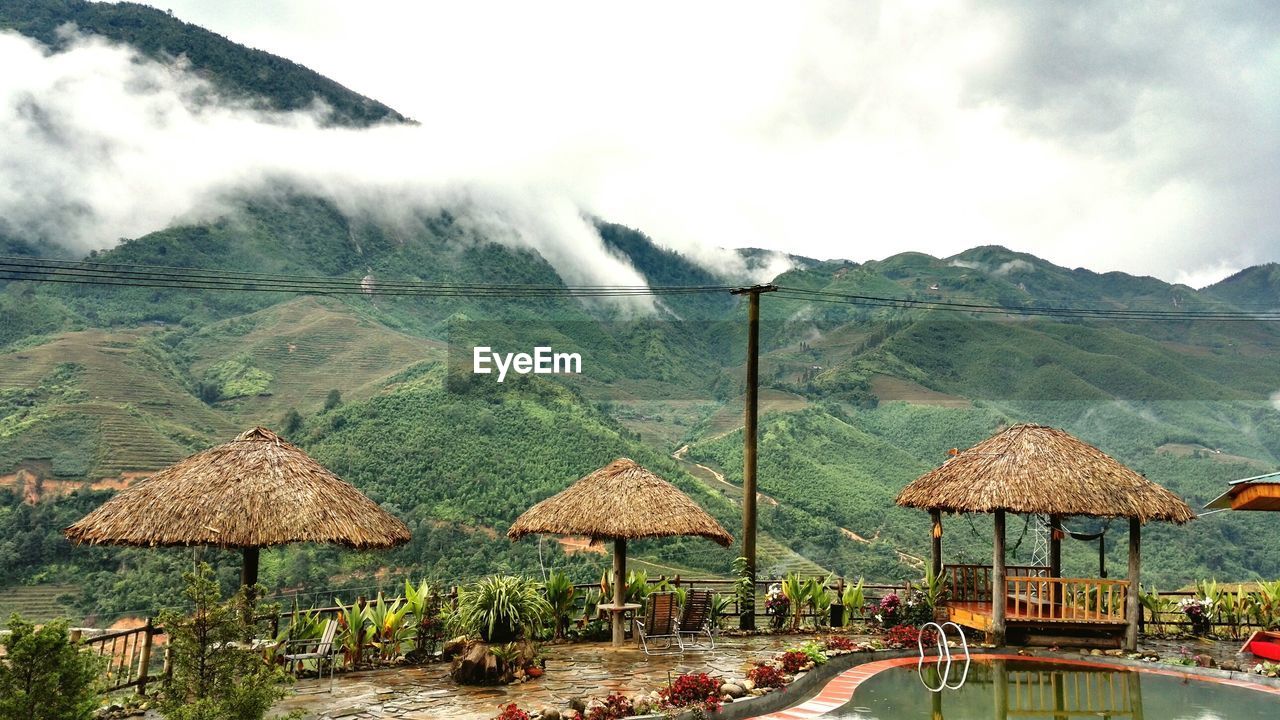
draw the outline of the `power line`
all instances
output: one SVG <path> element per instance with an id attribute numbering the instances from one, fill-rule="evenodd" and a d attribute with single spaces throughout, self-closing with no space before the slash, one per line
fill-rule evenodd
<path id="1" fill-rule="evenodd" d="M 779 291 L 783 297 L 810 302 L 821 302 L 901 309 L 920 309 L 952 312 L 1093 319 L 1178 321 L 1183 320 L 1248 321 L 1269 321 L 1280 320 L 1280 311 L 1257 313 L 1222 311 L 1177 311 L 1106 309 L 1056 306 L 1008 306 L 974 303 L 961 303 L 937 300 L 922 300 L 869 295 L 849 294 L 780 286 Z"/>

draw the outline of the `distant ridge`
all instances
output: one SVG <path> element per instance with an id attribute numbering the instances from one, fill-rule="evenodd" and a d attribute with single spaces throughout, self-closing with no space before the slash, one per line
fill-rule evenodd
<path id="1" fill-rule="evenodd" d="M 269 109 L 287 111 L 308 108 L 317 98 L 332 108 L 332 124 L 362 127 L 384 122 L 408 122 L 405 117 L 387 105 L 357 93 L 301 65 L 264 51 L 245 47 L 211 31 L 183 21 L 164 11 L 136 3 L 107 4 L 77 0 L 19 0 L 0 3 L 0 29 L 12 29 L 57 49 L 65 44 L 56 31 L 66 23 L 74 23 L 80 30 L 130 45 L 145 55 L 163 61 L 184 55 L 196 72 L 211 80 L 224 92 L 265 102 Z"/>

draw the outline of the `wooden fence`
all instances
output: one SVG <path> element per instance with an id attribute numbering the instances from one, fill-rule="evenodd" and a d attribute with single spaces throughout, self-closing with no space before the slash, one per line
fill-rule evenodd
<path id="1" fill-rule="evenodd" d="M 149 620 L 141 627 L 116 631 L 85 637 L 82 630 L 72 630 L 72 640 L 82 642 L 84 650 L 104 659 L 103 677 L 104 681 L 102 691 L 107 693 L 133 688 L 141 695 L 145 695 L 148 685 L 167 676 L 169 669 L 167 645 L 156 640 L 164 636 L 164 630 Z"/>

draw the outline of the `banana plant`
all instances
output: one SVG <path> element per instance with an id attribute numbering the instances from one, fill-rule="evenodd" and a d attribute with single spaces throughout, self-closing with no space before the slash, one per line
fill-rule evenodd
<path id="1" fill-rule="evenodd" d="M 372 641 L 375 630 L 368 622 L 363 611 L 354 603 L 349 606 L 344 606 L 340 600 L 335 599 L 335 604 L 339 609 L 338 618 L 340 631 L 337 637 L 347 665 L 355 667 L 361 662 L 364 648 Z"/>
<path id="2" fill-rule="evenodd" d="M 381 661 L 387 662 L 399 657 L 402 647 L 408 638 L 410 629 L 404 619 L 409 608 L 400 598 L 391 603 L 386 602 L 383 595 L 380 591 L 375 602 L 366 606 L 363 613 L 373 631 L 372 645 L 378 649 Z"/>
<path id="3" fill-rule="evenodd" d="M 845 608 L 846 617 L 851 617 L 855 610 L 860 613 L 866 604 L 864 585 L 864 579 L 860 577 L 856 585 L 850 586 L 846 586 L 843 592 L 841 600 Z"/>
<path id="4" fill-rule="evenodd" d="M 1254 607 L 1254 616 L 1257 623 L 1267 630 L 1273 630 L 1280 626 L 1280 579 L 1272 582 L 1259 581 Z"/>
<path id="5" fill-rule="evenodd" d="M 722 595 L 717 593 L 712 596 L 710 616 L 712 627 L 718 628 L 721 619 L 728 611 L 735 601 L 735 597 L 731 595 Z"/>
<path id="6" fill-rule="evenodd" d="M 790 572 L 781 583 L 781 592 L 787 599 L 789 604 L 788 609 L 791 615 L 790 622 L 792 630 L 797 630 L 807 595 L 807 589 L 804 583 L 795 572 Z"/>

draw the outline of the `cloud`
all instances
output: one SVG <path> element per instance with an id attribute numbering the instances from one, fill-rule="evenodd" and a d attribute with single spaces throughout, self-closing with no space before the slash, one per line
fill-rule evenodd
<path id="1" fill-rule="evenodd" d="M 580 199 L 550 172 L 555 160 L 536 148 L 518 154 L 505 147 L 489 152 L 420 127 L 397 125 L 358 129 L 324 127 L 327 109 L 319 105 L 304 112 L 265 112 L 219 96 L 212 86 L 177 63 L 163 64 L 140 58 L 132 50 L 92 37 L 74 37 L 67 51 L 54 53 L 24 36 L 0 32 L 0 67 L 6 67 L 0 98 L 0 228 L 25 237 L 42 238 L 82 252 L 99 249 L 178 223 L 198 221 L 232 214 L 238 197 L 269 197 L 287 188 L 325 197 L 348 214 L 408 225 L 446 208 L 478 237 L 538 251 L 569 284 L 644 285 L 644 280 L 627 261 L 609 250 L 596 232 Z M 742 259 L 725 251 L 700 249 L 698 259 L 745 271 Z"/>
<path id="2" fill-rule="evenodd" d="M 389 177 L 415 176 L 396 167 L 416 162 L 419 175 L 499 188 L 502 194 L 561 198 L 586 213 L 641 229 L 657 241 L 712 266 L 739 262 L 716 248 L 759 247 L 814 257 L 866 260 L 913 249 L 946 258 L 971 247 L 996 244 L 1035 254 L 1061 266 L 1146 273 L 1173 281 L 1221 264 L 1228 270 L 1280 258 L 1280 205 L 1274 202 L 1280 171 L 1280 16 L 1273 3 L 1035 3 L 962 0 L 819 2 L 784 5 L 717 2 L 682 4 L 379 3 L 367 6 L 331 0 L 267 0 L 218 3 L 173 0 L 174 12 L 243 43 L 286 55 L 421 121 L 421 139 L 394 141 L 400 151 L 353 159 L 361 167 L 384 163 Z M 26 81 L 6 72 L 0 85 Z"/>
<path id="3" fill-rule="evenodd" d="M 1029 272 L 1034 270 L 1034 265 L 1028 261 L 1020 259 L 1014 259 L 1003 263 L 996 268 L 991 274 L 1000 277 L 1019 272 Z"/>
<path id="4" fill-rule="evenodd" d="M 1280 412 L 1280 391 L 1276 391 L 1270 395 L 1270 401 L 1274 409 Z"/>

